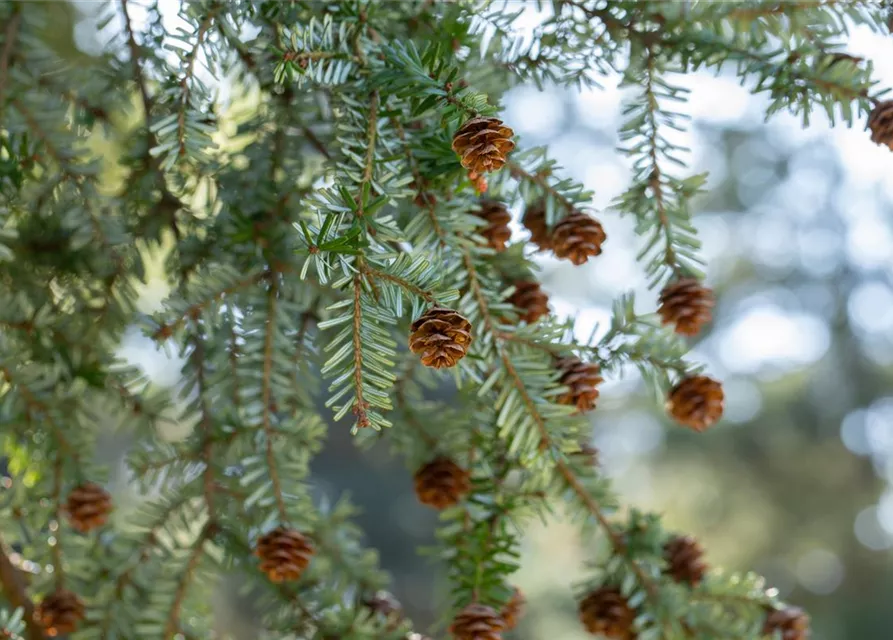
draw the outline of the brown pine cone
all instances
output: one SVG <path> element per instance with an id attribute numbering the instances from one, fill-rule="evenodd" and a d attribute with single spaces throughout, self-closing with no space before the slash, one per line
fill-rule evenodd
<path id="1" fill-rule="evenodd" d="M 520 310 L 519 319 L 531 324 L 540 318 L 548 314 L 550 310 L 548 305 L 549 299 L 547 294 L 541 290 L 540 284 L 535 281 L 516 281 L 514 284 L 515 290 L 508 300 L 513 306 Z"/>
<path id="2" fill-rule="evenodd" d="M 703 549 L 696 539 L 690 536 L 676 536 L 664 545 L 664 556 L 668 564 L 666 571 L 676 582 L 685 583 L 695 587 L 700 584 L 708 568 L 703 559 Z"/>
<path id="3" fill-rule="evenodd" d="M 489 606 L 474 603 L 465 607 L 454 619 L 449 629 L 450 632 L 456 640 L 501 640 L 501 634 L 505 627 L 505 623 L 499 613 Z"/>
<path id="4" fill-rule="evenodd" d="M 470 322 L 456 311 L 434 306 L 412 323 L 409 344 L 410 350 L 414 353 L 420 354 L 423 365 L 437 369 L 453 366 L 466 355 L 472 341 Z"/>
<path id="5" fill-rule="evenodd" d="M 534 244 L 541 250 L 547 250 L 552 248 L 552 235 L 546 221 L 546 209 L 543 201 L 539 200 L 529 205 L 526 209 L 522 219 L 523 226 L 530 231 L 531 235 L 530 241 Z"/>
<path id="6" fill-rule="evenodd" d="M 635 615 L 634 610 L 629 606 L 627 601 L 616 587 L 606 586 L 589 593 L 579 604 L 579 618 L 586 630 L 593 635 L 602 635 L 613 640 L 633 640 L 636 636 L 633 626 Z"/>
<path id="7" fill-rule="evenodd" d="M 805 640 L 810 636 L 809 621 L 809 616 L 802 610 L 796 607 L 788 607 L 781 609 L 768 609 L 762 633 L 772 638 L 779 637 L 783 640 Z M 775 636 L 776 632 L 780 632 L 780 636 Z"/>
<path id="8" fill-rule="evenodd" d="M 867 126 L 871 132 L 871 140 L 877 144 L 887 146 L 893 151 L 893 100 L 887 100 L 876 105 L 869 115 Z"/>
<path id="9" fill-rule="evenodd" d="M 439 510 L 445 509 L 458 503 L 471 490 L 470 473 L 448 458 L 444 457 L 438 457 L 421 467 L 414 475 L 414 486 L 417 497 L 421 503 Z"/>
<path id="10" fill-rule="evenodd" d="M 71 526 L 78 531 L 84 533 L 88 532 L 104 525 L 112 509 L 111 497 L 101 486 L 95 483 L 89 482 L 80 485 L 73 489 L 68 495 L 65 507 Z"/>
<path id="11" fill-rule="evenodd" d="M 682 379 L 670 392 L 667 403 L 667 408 L 670 414 L 677 422 L 698 432 L 702 432 L 717 422 L 722 417 L 724 401 L 724 393 L 721 383 L 706 376 L 698 375 Z"/>
<path id="12" fill-rule="evenodd" d="M 599 365 L 592 363 L 586 363 L 574 356 L 567 356 L 556 361 L 556 368 L 562 372 L 559 383 L 569 388 L 567 392 L 557 398 L 559 404 L 576 406 L 579 412 L 588 411 L 595 408 L 599 392 L 596 386 L 604 380 L 600 375 Z"/>
<path id="13" fill-rule="evenodd" d="M 362 599 L 362 604 L 376 613 L 386 616 L 390 616 L 393 614 L 402 615 L 402 606 L 395 596 L 387 591 L 381 590 L 372 595 Z"/>
<path id="14" fill-rule="evenodd" d="M 307 567 L 315 551 L 311 541 L 297 530 L 279 526 L 259 538 L 256 545 L 255 554 L 260 560 L 260 569 L 267 574 L 269 580 L 275 583 L 298 580 Z"/>
<path id="15" fill-rule="evenodd" d="M 602 251 L 601 246 L 606 241 L 606 235 L 601 225 L 597 220 L 582 212 L 578 212 L 568 216 L 560 221 L 555 227 L 552 234 L 552 249 L 556 257 L 569 260 L 576 265 L 584 264 L 590 257 L 599 255 Z"/>
<path id="16" fill-rule="evenodd" d="M 682 335 L 691 336 L 697 335 L 705 324 L 709 323 L 712 318 L 711 311 L 715 303 L 714 296 L 712 290 L 703 286 L 696 278 L 684 277 L 669 283 L 662 291 L 659 298 L 659 307 L 658 312 L 664 325 L 673 324 L 675 332 Z"/>
<path id="17" fill-rule="evenodd" d="M 452 148 L 460 157 L 462 166 L 475 174 L 479 174 L 500 169 L 505 164 L 507 154 L 515 147 L 512 138 L 515 132 L 509 127 L 504 125 L 502 121 L 494 117 L 475 117 L 464 123 L 453 136 Z"/>
<path id="18" fill-rule="evenodd" d="M 506 631 L 514 629 L 516 627 L 519 620 L 523 615 L 526 603 L 526 599 L 520 589 L 515 587 L 511 598 L 502 609 L 501 615 L 504 622 Z"/>
<path id="19" fill-rule="evenodd" d="M 83 602 L 77 594 L 62 588 L 58 588 L 53 592 L 46 596 L 37 606 L 34 612 L 34 619 L 49 637 L 54 637 L 73 633 L 85 617 L 85 607 Z"/>
<path id="20" fill-rule="evenodd" d="M 386 591 L 378 591 L 373 595 L 363 599 L 362 604 L 374 613 L 379 615 L 386 619 L 390 623 L 386 626 L 390 630 L 396 629 L 399 625 L 403 618 L 402 604 L 390 593 Z"/>
<path id="21" fill-rule="evenodd" d="M 504 251 L 511 234 L 509 226 L 511 215 L 503 203 L 492 200 L 481 200 L 480 205 L 480 210 L 474 214 L 487 222 L 477 232 L 486 239 L 489 247 L 499 252 Z"/>

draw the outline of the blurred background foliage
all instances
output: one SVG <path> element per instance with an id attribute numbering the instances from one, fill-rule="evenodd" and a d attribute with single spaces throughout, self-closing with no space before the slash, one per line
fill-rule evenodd
<path id="1" fill-rule="evenodd" d="M 593 420 L 593 443 L 599 448 L 601 464 L 631 504 L 664 512 L 668 526 L 701 537 L 713 565 L 758 571 L 790 601 L 810 610 L 816 640 L 889 638 L 893 627 L 893 562 L 893 328 L 893 155 L 870 142 L 862 130 L 830 129 L 819 113 L 811 130 L 801 131 L 798 120 L 780 114 L 764 125 L 761 103 L 729 77 L 696 76 L 684 79 L 693 92 L 689 110 L 696 115 L 689 138 L 695 170 L 709 170 L 708 193 L 699 200 L 697 222 L 709 262 L 708 280 L 720 299 L 713 327 L 702 335 L 693 355 L 726 384 L 726 420 L 702 436 L 674 427 L 632 373 L 623 382 L 607 380 Z M 414 549 L 432 543 L 436 516 L 416 503 L 409 473 L 388 455 L 387 434 L 367 453 L 356 449 L 346 424 L 334 429 L 313 471 L 319 491 L 334 500 L 347 491 L 364 510 L 358 521 L 395 580 L 394 591 L 412 617 L 424 625 L 435 617 L 435 603 L 444 595 L 438 567 L 418 560 Z M 506 100 L 505 118 L 530 145 L 548 144 L 567 172 L 597 192 L 597 204 L 604 209 L 626 182 L 627 168 L 614 149 L 623 93 L 610 81 L 603 88 L 579 93 L 519 87 Z M 604 256 L 577 270 L 543 257 L 541 276 L 557 313 L 574 316 L 583 337 L 608 320 L 611 299 L 625 290 L 637 290 L 643 311 L 655 303 L 635 262 L 632 223 L 606 211 L 600 216 L 610 237 Z M 528 595 L 529 608 L 515 638 L 582 638 L 568 584 L 581 570 L 581 540 L 558 520 L 534 529 L 525 543 L 526 562 L 517 582 Z M 54 2 L 50 31 L 58 51 L 70 60 L 92 65 L 101 36 L 92 25 L 93 2 Z M 142 364 L 158 385 L 176 384 L 178 367 L 135 331 L 122 342 L 121 354 Z M 893 85 L 893 41 L 855 29 L 850 50 L 874 63 L 881 81 Z M 104 184 L 114 190 L 121 178 L 114 168 L 120 141 L 131 133 L 131 113 L 110 114 L 116 128 L 90 141 L 95 152 L 107 160 Z M 251 613 L 229 605 L 220 607 L 220 628 L 251 638 Z M 166 292 L 156 265 L 144 290 L 143 311 L 154 310 Z M 109 436 L 98 454 L 109 461 L 120 457 L 128 442 Z M 253 108 L 250 98 L 229 102 L 222 119 Z M 126 478 L 118 473 L 116 503 L 128 495 Z M 239 97 L 238 87 L 222 87 L 224 98 Z M 27 464 L 8 451 L 9 464 Z M 232 602 L 224 585 L 219 602 Z M 162 253 L 149 262 L 160 266 Z"/>

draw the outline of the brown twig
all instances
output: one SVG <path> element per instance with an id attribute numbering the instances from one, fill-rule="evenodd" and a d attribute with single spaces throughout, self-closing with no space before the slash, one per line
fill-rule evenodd
<path id="1" fill-rule="evenodd" d="M 269 277 L 271 272 L 265 271 L 251 275 L 219 291 L 209 298 L 200 302 L 194 304 L 187 308 L 183 314 L 173 322 L 161 325 L 152 335 L 153 339 L 160 341 L 166 340 L 188 320 L 198 314 L 210 305 L 244 288 L 257 283 Z"/>
<path id="2" fill-rule="evenodd" d="M 207 32 L 220 7 L 216 7 L 211 9 L 200 24 L 195 45 L 188 55 L 186 69 L 180 81 L 181 95 L 180 107 L 178 117 L 178 124 L 177 137 L 179 148 L 178 152 L 181 157 L 186 154 L 185 136 L 185 126 L 186 112 L 191 91 L 190 82 L 194 75 L 195 63 Z"/>
<path id="3" fill-rule="evenodd" d="M 216 528 L 209 520 L 205 525 L 194 543 L 183 572 L 180 577 L 171 606 L 163 634 L 164 640 L 173 640 L 179 631 L 180 622 L 179 620 L 181 607 L 194 573 L 203 554 L 205 542 L 210 539 Z"/>
<path id="4" fill-rule="evenodd" d="M 283 524 L 288 521 L 287 511 L 282 492 L 281 485 L 273 448 L 273 442 L 275 435 L 271 420 L 272 391 L 271 386 L 272 382 L 275 321 L 275 316 L 277 308 L 277 281 L 274 273 L 268 293 L 266 330 L 264 342 L 264 356 L 262 374 L 262 423 L 265 439 L 265 455 L 273 491 L 280 519 Z"/>
<path id="5" fill-rule="evenodd" d="M 362 279 L 358 273 L 353 280 L 354 297 L 353 340 L 353 348 L 355 360 L 354 367 L 354 382 L 356 398 L 353 412 L 357 417 L 356 428 L 364 428 L 372 425 L 366 411 L 368 404 L 364 401 L 362 372 L 363 360 L 361 335 L 362 319 L 362 308 L 361 301 Z"/>
<path id="6" fill-rule="evenodd" d="M 201 448 L 201 458 L 204 465 L 203 476 L 203 494 L 208 512 L 209 522 L 215 522 L 215 482 L 213 470 L 213 421 L 211 412 L 206 400 L 207 385 L 205 377 L 205 343 L 200 331 L 198 320 L 199 315 L 197 311 L 191 318 L 193 325 L 194 331 L 192 356 L 196 370 L 197 389 L 201 416 L 200 423 L 202 443 Z"/>
<path id="7" fill-rule="evenodd" d="M 26 585 L 19 569 L 12 563 L 7 552 L 7 547 L 0 537 L 0 585 L 4 597 L 13 608 L 21 608 L 23 612 L 23 619 L 25 623 L 27 640 L 41 640 L 45 638 L 43 631 L 34 619 L 34 605 L 26 592 Z"/>
<path id="8" fill-rule="evenodd" d="M 0 54 L 0 112 L 5 108 L 6 87 L 9 66 L 22 18 L 20 5 L 15 5 L 12 17 L 6 27 L 4 36 L 5 42 L 2 54 Z"/>

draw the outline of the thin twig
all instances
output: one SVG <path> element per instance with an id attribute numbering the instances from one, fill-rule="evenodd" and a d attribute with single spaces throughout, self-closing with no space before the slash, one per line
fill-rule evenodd
<path id="1" fill-rule="evenodd" d="M 431 304 L 436 302 L 434 294 L 421 288 L 414 284 L 400 277 L 364 265 L 363 269 L 363 273 L 369 276 L 392 282 L 409 292 L 422 298 Z"/>
<path id="2" fill-rule="evenodd" d="M 55 523 L 56 521 L 55 542 L 51 549 L 55 585 L 57 589 L 62 589 L 64 585 L 63 553 L 62 546 L 63 515 L 62 492 L 63 468 L 63 457 L 57 450 L 53 466 L 53 490 L 52 495 Z"/>
<path id="3" fill-rule="evenodd" d="M 0 54 L 0 112 L 5 108 L 6 86 L 9 66 L 22 18 L 21 11 L 21 6 L 17 4 L 13 10 L 13 15 L 6 27 L 4 36 L 5 42 L 2 54 Z"/>
<path id="4" fill-rule="evenodd" d="M 179 620 L 182 604 L 194 573 L 203 554 L 205 542 L 211 537 L 215 530 L 215 526 L 209 521 L 205 525 L 194 543 L 185 567 L 180 577 L 169 612 L 163 635 L 164 640 L 173 640 L 179 631 L 180 622 Z"/>
<path id="5" fill-rule="evenodd" d="M 194 327 L 193 350 L 192 356 L 196 370 L 197 387 L 200 410 L 201 414 L 200 423 L 202 443 L 201 448 L 201 458 L 204 466 L 203 475 L 203 495 L 208 511 L 209 522 L 214 522 L 216 514 L 214 496 L 215 482 L 213 470 L 213 422 L 212 415 L 207 403 L 207 385 L 205 377 L 205 344 L 198 322 L 199 315 L 197 311 L 191 318 Z"/>
<path id="6" fill-rule="evenodd" d="M 273 491 L 280 520 L 284 525 L 288 520 L 287 511 L 282 492 L 280 479 L 273 448 L 273 442 L 275 435 L 271 420 L 273 357 L 274 346 L 275 320 L 277 309 L 277 297 L 278 293 L 277 280 L 274 273 L 268 293 L 266 330 L 264 344 L 264 355 L 262 375 L 262 422 L 265 438 L 265 454 Z"/>
<path id="7" fill-rule="evenodd" d="M 207 32 L 220 7 L 215 7 L 209 11 L 207 15 L 200 24 L 197 34 L 196 43 L 188 55 L 186 69 L 180 81 L 181 95 L 180 107 L 178 117 L 178 127 L 177 136 L 179 148 L 179 156 L 186 156 L 185 133 L 186 112 L 191 89 L 190 82 L 194 74 L 195 63 Z"/>
<path id="8" fill-rule="evenodd" d="M 361 301 L 362 279 L 358 273 L 353 279 L 354 299 L 353 338 L 353 348 L 355 360 L 354 367 L 354 382 L 356 398 L 353 412 L 357 417 L 356 428 L 364 428 L 371 425 L 366 410 L 369 404 L 364 401 L 363 392 L 363 379 L 362 375 L 363 361 L 361 332 L 362 324 L 362 308 Z"/>
<path id="9" fill-rule="evenodd" d="M 26 585 L 20 570 L 12 563 L 7 552 L 8 547 L 0 537 L 0 585 L 4 597 L 13 608 L 21 608 L 23 612 L 23 617 L 26 627 L 27 640 L 43 640 L 45 636 L 42 630 L 34 618 L 34 605 L 26 592 Z"/>

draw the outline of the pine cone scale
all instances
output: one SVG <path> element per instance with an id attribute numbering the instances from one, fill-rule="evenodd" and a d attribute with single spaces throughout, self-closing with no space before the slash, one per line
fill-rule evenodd
<path id="1" fill-rule="evenodd" d="M 514 134 L 513 130 L 505 125 L 498 118 L 488 117 L 474 117 L 461 126 L 454 136 L 452 143 L 452 148 L 460 157 L 460 161 L 463 167 L 473 173 L 479 174 L 500 169 L 506 163 L 506 156 L 514 147 L 514 143 L 511 138 Z"/>
<path id="2" fill-rule="evenodd" d="M 86 533 L 102 526 L 107 522 L 108 517 L 112 510 L 111 496 L 99 485 L 95 483 L 84 483 L 71 491 L 66 501 L 65 510 L 72 528 L 82 533 Z"/>
<path id="3" fill-rule="evenodd" d="M 663 325 L 674 324 L 676 333 L 689 336 L 697 335 L 703 326 L 712 320 L 712 310 L 715 304 L 713 293 L 709 288 L 703 287 L 696 278 L 681 278 L 666 286 L 661 293 L 659 300 L 659 307 L 658 311 Z"/>
<path id="4" fill-rule="evenodd" d="M 552 234 L 552 249 L 556 257 L 570 260 L 573 264 L 578 266 L 584 264 L 590 258 L 600 254 L 602 245 L 606 239 L 606 235 L 600 223 L 589 215 L 581 212 L 577 212 L 568 216 L 559 222 L 555 227 Z"/>
<path id="5" fill-rule="evenodd" d="M 470 476 L 469 472 L 461 468 L 453 461 L 445 457 L 438 457 L 420 468 L 414 476 L 414 486 L 417 497 L 421 503 L 439 510 L 445 509 L 458 503 L 471 490 Z"/>

